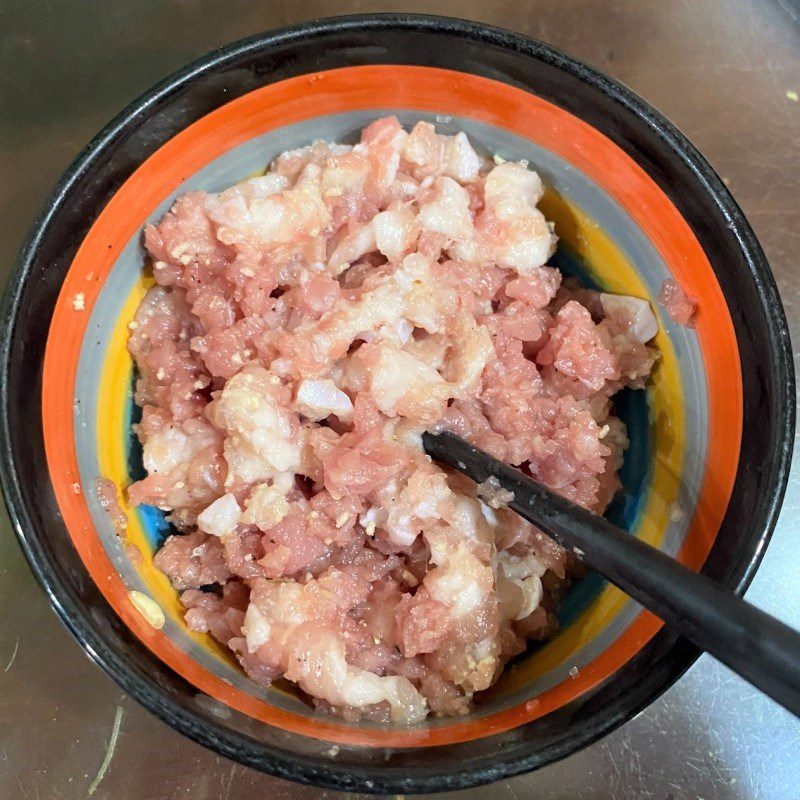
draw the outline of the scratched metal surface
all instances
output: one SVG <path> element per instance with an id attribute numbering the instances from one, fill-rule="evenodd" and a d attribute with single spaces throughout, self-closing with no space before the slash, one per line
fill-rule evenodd
<path id="1" fill-rule="evenodd" d="M 5 0 L 0 6 L 0 265 L 4 280 L 23 233 L 53 182 L 81 146 L 122 106 L 164 74 L 215 46 L 259 30 L 315 16 L 358 11 L 409 10 L 458 15 L 517 29 L 553 44 L 626 82 L 676 122 L 724 176 L 755 228 L 776 273 L 796 340 L 800 341 L 800 102 L 800 33 L 793 0 L 673 0 L 666 2 L 623 0 L 443 0 L 417 3 L 308 0 L 273 0 L 265 2 L 186 0 L 83 0 L 79 3 Z M 0 799 L 77 800 L 90 795 L 99 800 L 239 800 L 256 797 L 317 800 L 334 794 L 294 785 L 236 766 L 187 741 L 128 700 L 83 654 L 57 622 L 21 557 L 3 512 L 0 522 Z M 536 774 L 460 794 L 462 798 L 569 800 L 696 800 L 797 800 L 800 796 L 800 723 L 705 656 L 672 690 L 636 719 L 592 747 Z M 800 474 L 794 474 L 777 532 L 747 597 L 800 628 L 800 551 Z M 102 780 L 97 780 L 119 708 L 123 711 L 116 746 Z"/>

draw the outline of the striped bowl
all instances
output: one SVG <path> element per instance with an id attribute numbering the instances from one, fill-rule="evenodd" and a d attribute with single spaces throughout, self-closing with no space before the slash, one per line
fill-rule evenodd
<path id="1" fill-rule="evenodd" d="M 644 707 L 688 667 L 698 652 L 613 587 L 590 574 L 562 602 L 560 634 L 517 659 L 468 716 L 404 728 L 348 723 L 319 715 L 286 685 L 260 689 L 210 637 L 187 630 L 176 593 L 153 564 L 153 555 L 169 529 L 160 510 L 125 505 L 129 540 L 143 556 L 132 560 L 91 488 L 102 475 L 123 487 L 142 476 L 141 451 L 131 431 L 133 365 L 125 347 L 129 323 L 151 279 L 145 276 L 141 232 L 187 190 L 218 191 L 259 171 L 279 152 L 321 139 L 349 141 L 374 118 L 394 113 L 406 125 L 425 118 L 445 134 L 462 130 L 485 152 L 529 161 L 548 186 L 542 209 L 560 237 L 555 265 L 596 288 L 648 298 L 659 315 L 659 364 L 647 391 L 621 393 L 616 402 L 632 441 L 622 470 L 623 490 L 608 514 L 633 534 L 743 592 L 772 529 L 785 485 L 792 437 L 794 391 L 786 324 L 767 263 L 738 207 L 706 163 L 670 124 L 625 88 L 541 44 L 500 30 L 443 18 L 404 16 L 338 18 L 274 32 L 218 50 L 152 89 L 114 120 L 70 167 L 34 228 L 4 300 L 0 387 L 3 486 L 23 549 L 60 615 L 91 656 L 137 699 L 179 730 L 223 754 L 271 773 L 330 787 L 379 792 L 439 790 L 473 785 L 541 766 L 590 742 Z M 700 300 L 694 329 L 676 326 L 659 310 L 654 297 L 669 276 Z M 165 624 L 154 628 L 131 599 L 131 591 L 145 594 L 164 611 Z"/>

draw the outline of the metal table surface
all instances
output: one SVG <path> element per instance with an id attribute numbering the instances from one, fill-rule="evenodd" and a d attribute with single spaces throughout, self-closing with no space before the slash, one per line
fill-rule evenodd
<path id="1" fill-rule="evenodd" d="M 790 0 L 645 0 L 440 0 L 436 2 L 293 0 L 211 2 L 207 0 L 62 0 L 3 0 L 0 12 L 0 268 L 5 279 L 23 234 L 56 178 L 91 135 L 130 100 L 156 80 L 208 49 L 255 32 L 307 18 L 359 11 L 404 10 L 455 15 L 513 28 L 551 43 L 628 84 L 666 114 L 688 135 L 725 179 L 756 230 L 776 274 L 796 341 L 800 341 L 800 28 Z M 0 800 L 85 799 L 103 760 L 117 708 L 122 708 L 121 728 L 111 763 L 92 797 L 125 800 L 320 798 L 334 795 L 269 777 L 219 758 L 177 734 L 130 700 L 87 658 L 60 625 L 28 571 L 3 511 L 0 521 Z M 593 746 L 539 772 L 461 794 L 463 798 L 594 800 L 653 797 L 657 800 L 797 800 L 800 796 L 800 723 L 705 655 L 673 688 L 637 718 Z M 800 474 L 795 470 L 775 535 L 747 598 L 800 628 Z"/>

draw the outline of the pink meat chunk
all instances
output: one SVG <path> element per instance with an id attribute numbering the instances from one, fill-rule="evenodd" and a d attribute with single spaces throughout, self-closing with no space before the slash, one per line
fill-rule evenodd
<path id="1" fill-rule="evenodd" d="M 689 327 L 693 327 L 693 323 L 698 304 L 696 299 L 688 294 L 678 282 L 673 279 L 666 279 L 663 284 L 658 296 L 658 301 L 666 311 L 669 317 L 676 323 Z"/>

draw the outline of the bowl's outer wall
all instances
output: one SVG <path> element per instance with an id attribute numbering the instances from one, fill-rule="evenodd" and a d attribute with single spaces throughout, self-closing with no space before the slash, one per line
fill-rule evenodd
<path id="1" fill-rule="evenodd" d="M 673 127 L 628 90 L 544 45 L 507 32 L 456 20 L 400 15 L 332 19 L 266 34 L 214 52 L 163 82 L 122 112 L 73 163 L 34 225 L 9 284 L 0 318 L 2 341 L 0 383 L 2 482 L 14 525 L 32 567 L 64 622 L 96 661 L 151 711 L 199 742 L 241 762 L 285 777 L 335 788 L 379 792 L 416 792 L 461 788 L 532 769 L 573 752 L 635 714 L 676 679 L 698 655 L 695 648 L 664 630 L 611 680 L 574 703 L 523 728 L 466 744 L 406 751 L 342 749 L 336 759 L 321 758 L 319 744 L 260 725 L 234 711 L 224 724 L 209 705 L 196 703 L 196 690 L 161 664 L 119 621 L 90 579 L 63 526 L 47 475 L 40 418 L 41 374 L 48 324 L 63 278 L 82 239 L 106 202 L 140 163 L 186 125 L 228 101 L 262 85 L 307 72 L 366 63 L 407 63 L 473 72 L 531 90 L 591 123 L 627 152 L 655 179 L 688 221 L 707 254 L 729 304 L 742 359 L 745 426 L 739 470 L 728 512 L 704 571 L 740 592 L 747 586 L 774 524 L 787 479 L 794 424 L 794 386 L 788 333 L 779 297 L 761 249 L 733 199 L 707 164 Z"/>

